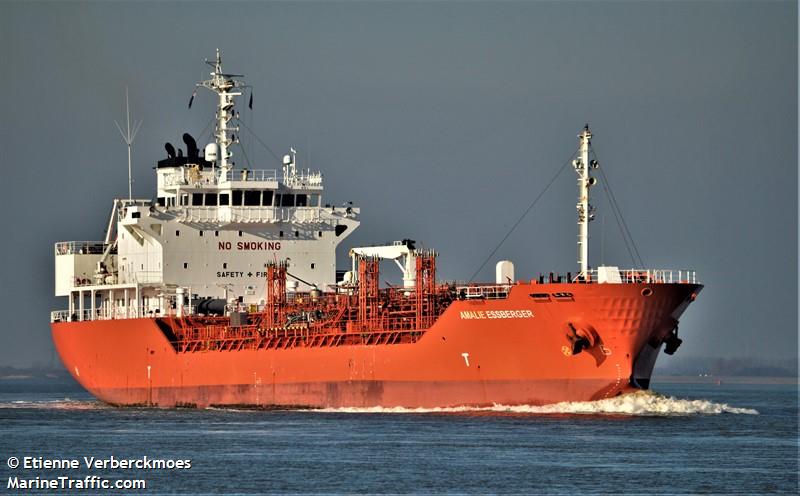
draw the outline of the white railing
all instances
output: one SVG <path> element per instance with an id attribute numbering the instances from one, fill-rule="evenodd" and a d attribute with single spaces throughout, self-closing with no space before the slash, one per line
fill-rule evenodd
<path id="1" fill-rule="evenodd" d="M 274 169 L 236 169 L 227 171 L 224 176 L 218 172 L 204 171 L 197 173 L 184 171 L 163 175 L 163 187 L 189 185 L 198 186 L 228 182 L 278 182 L 278 171 Z M 303 188 L 307 187 L 316 189 L 322 186 L 323 177 L 320 171 L 299 171 L 292 175 L 287 175 L 282 178 L 284 184 L 291 187 Z"/>
<path id="2" fill-rule="evenodd" d="M 619 269 L 620 283 L 651 283 L 660 284 L 682 283 L 697 284 L 698 280 L 697 275 L 695 270 L 678 269 Z M 598 282 L 598 272 L 595 268 L 589 271 L 586 282 Z"/>
<path id="3" fill-rule="evenodd" d="M 93 277 L 72 277 L 72 287 L 108 286 L 122 284 L 157 284 L 163 282 L 163 275 L 161 271 L 138 271 L 131 274 L 123 272 L 115 272 L 111 274 L 105 274 L 100 282 Z M 112 278 L 108 279 L 109 275 Z"/>
<path id="4" fill-rule="evenodd" d="M 50 322 L 65 322 L 70 320 L 70 312 L 67 310 L 58 310 L 56 311 L 51 311 Z"/>
<path id="5" fill-rule="evenodd" d="M 320 171 L 312 172 L 308 170 L 304 172 L 300 172 L 284 177 L 284 183 L 289 186 L 295 188 L 318 187 L 322 186 L 323 177 Z"/>
<path id="6" fill-rule="evenodd" d="M 273 169 L 271 170 L 260 170 L 238 169 L 236 170 L 231 170 L 226 173 L 225 178 L 228 181 L 244 181 L 248 182 L 252 181 L 257 182 L 277 182 L 277 171 Z"/>
<path id="7" fill-rule="evenodd" d="M 320 209 L 316 207 L 180 207 L 174 210 L 182 222 L 214 223 L 312 223 L 320 221 Z"/>
<path id="8" fill-rule="evenodd" d="M 55 244 L 55 255 L 98 254 L 103 254 L 108 245 L 101 241 L 67 241 L 65 242 L 59 242 Z"/>
<path id="9" fill-rule="evenodd" d="M 320 212 L 319 208 L 313 207 L 287 207 L 261 208 L 233 207 L 231 210 L 231 222 L 242 222 L 246 223 L 253 222 L 290 222 L 305 223 L 318 222 L 320 219 Z"/>
<path id="10" fill-rule="evenodd" d="M 456 286 L 456 292 L 459 299 L 502 299 L 507 298 L 511 287 L 511 285 L 487 285 L 483 286 Z"/>
<path id="11" fill-rule="evenodd" d="M 175 309 L 163 309 L 143 306 L 138 309 L 138 317 L 137 316 L 136 308 L 132 307 L 128 308 L 124 307 L 112 307 L 98 308 L 93 311 L 89 309 L 80 310 L 76 309 L 72 312 L 68 310 L 61 310 L 51 311 L 50 323 L 59 322 L 84 321 L 97 320 L 118 320 L 131 318 L 152 318 L 178 315 Z M 194 314 L 196 309 L 194 306 L 190 307 L 184 305 L 184 314 L 189 315 Z"/>
<path id="12" fill-rule="evenodd" d="M 149 207 L 153 203 L 151 199 L 121 199 L 117 200 L 122 207 L 129 207 L 134 206 L 145 207 Z"/>
<path id="13" fill-rule="evenodd" d="M 261 182 L 276 182 L 278 179 L 277 170 L 260 170 L 239 169 L 228 171 L 225 176 L 226 181 Z M 323 179 L 321 172 L 306 170 L 283 176 L 283 183 L 291 187 L 321 187 Z"/>

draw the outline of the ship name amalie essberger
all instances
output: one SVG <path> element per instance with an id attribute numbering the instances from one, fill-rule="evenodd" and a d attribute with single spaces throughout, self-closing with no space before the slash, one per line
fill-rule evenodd
<path id="1" fill-rule="evenodd" d="M 416 248 L 412 240 L 351 249 L 349 270 L 336 271 L 336 248 L 359 224 L 360 209 L 351 205 L 333 207 L 323 203 L 323 177 L 319 172 L 297 169 L 293 150 L 284 158 L 282 171 L 234 169 L 230 147 L 235 143 L 235 99 L 248 89 L 237 76 L 224 73 L 218 52 L 209 79 L 198 84 L 218 97 L 214 141 L 200 150 L 191 136 L 184 134 L 185 153 L 167 144 L 167 158 L 158 162 L 156 200 L 115 199 L 105 239 L 97 242 L 60 242 L 55 245 L 55 295 L 68 297 L 68 310 L 52 312 L 52 337 L 64 365 L 85 389 L 111 405 L 193 406 L 244 405 L 259 407 L 430 407 L 538 404 L 606 398 L 647 387 L 660 348 L 672 354 L 679 345 L 677 320 L 701 289 L 693 271 L 589 267 L 588 258 L 589 193 L 597 163 L 590 159 L 591 133 L 587 125 L 581 132 L 573 167 L 578 175 L 578 270 L 572 274 L 517 281 L 511 261 L 497 262 L 495 282 L 474 284 L 443 283 L 436 280 L 436 253 Z M 380 288 L 379 261 L 394 260 L 402 273 L 402 286 Z"/>

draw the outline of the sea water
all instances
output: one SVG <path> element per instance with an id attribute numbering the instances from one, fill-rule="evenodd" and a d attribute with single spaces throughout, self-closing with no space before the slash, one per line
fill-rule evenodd
<path id="1" fill-rule="evenodd" d="M 535 407 L 497 405 L 485 408 L 404 409 L 400 408 L 332 409 L 309 411 L 262 411 L 227 409 L 122 409 L 105 406 L 75 386 L 4 382 L 0 383 L 0 493 L 56 493 L 54 489 L 21 490 L 16 480 L 69 479 L 145 480 L 146 487 L 127 492 L 172 493 L 475 493 L 571 494 L 576 493 L 728 493 L 733 494 L 794 493 L 798 491 L 798 398 L 796 385 L 707 385 L 656 383 L 653 390 L 595 402 L 577 402 Z M 78 469 L 9 469 L 9 457 L 78 460 Z M 142 460 L 173 461 L 173 468 L 147 468 Z M 93 488 L 62 492 L 90 494 L 126 492 Z M 174 468 L 176 460 L 190 460 L 190 468 Z M 119 468 L 120 460 L 128 460 L 141 467 Z M 86 468 L 86 458 L 103 463 Z"/>

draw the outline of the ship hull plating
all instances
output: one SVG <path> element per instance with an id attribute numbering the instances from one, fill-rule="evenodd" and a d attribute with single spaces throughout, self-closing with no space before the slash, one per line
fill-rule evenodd
<path id="1" fill-rule="evenodd" d="M 539 404 L 604 399 L 647 385 L 655 358 L 652 353 L 673 330 L 681 313 L 702 287 L 695 284 L 516 284 L 506 299 L 456 300 L 416 342 L 399 344 L 314 346 L 193 352 L 178 352 L 152 318 L 52 323 L 53 341 L 66 368 L 82 386 L 102 401 L 115 405 L 179 406 L 322 407 L 435 407 Z M 590 339 L 577 352 L 571 337 L 577 331 Z M 647 366 L 636 363 L 641 354 Z"/>

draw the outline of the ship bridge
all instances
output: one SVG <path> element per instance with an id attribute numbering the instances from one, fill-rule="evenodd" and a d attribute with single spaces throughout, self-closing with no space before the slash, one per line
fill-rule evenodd
<path id="1" fill-rule="evenodd" d="M 280 180 L 277 169 L 253 170 L 247 169 L 223 171 L 214 167 L 213 163 L 199 157 L 189 160 L 184 157 L 173 157 L 160 161 L 157 170 L 158 191 L 155 206 L 177 216 L 183 221 L 220 226 L 235 224 L 274 223 L 288 222 L 303 224 L 325 223 L 334 220 L 319 210 L 322 205 L 323 180 L 321 172 L 312 170 L 298 171 L 295 165 L 296 152 L 292 149 L 284 158 L 284 166 Z M 354 209 L 348 205 L 342 209 L 349 217 L 354 217 Z M 336 213 L 336 206 L 325 205 L 331 213 Z M 185 134 L 183 138 L 191 144 L 194 140 Z M 214 154 L 207 153 L 205 158 L 211 158 Z"/>

